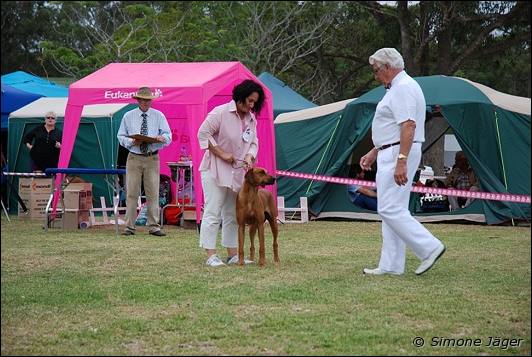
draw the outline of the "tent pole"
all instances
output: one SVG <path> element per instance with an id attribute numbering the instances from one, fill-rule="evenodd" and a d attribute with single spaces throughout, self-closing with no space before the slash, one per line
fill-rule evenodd
<path id="1" fill-rule="evenodd" d="M 500 158 L 502 166 L 504 182 L 506 190 L 508 190 L 508 187 L 506 174 L 503 156 L 502 151 L 499 128 L 498 121 L 498 114 L 496 109 L 494 110 L 495 116 L 495 122 L 496 126 L 497 140 L 499 148 Z M 512 226 L 515 226 L 515 224 L 513 216 L 512 217 Z"/>

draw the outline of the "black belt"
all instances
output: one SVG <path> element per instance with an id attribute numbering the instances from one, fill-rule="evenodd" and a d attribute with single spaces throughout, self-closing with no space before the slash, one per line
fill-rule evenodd
<path id="1" fill-rule="evenodd" d="M 375 149 L 378 151 L 380 151 L 396 145 L 398 145 L 401 143 L 399 142 L 394 142 L 396 143 L 386 144 L 381 146 Z M 412 143 L 420 143 L 422 142 L 415 141 Z"/>
<path id="2" fill-rule="evenodd" d="M 130 151 L 130 153 L 138 156 L 148 157 L 153 156 L 158 154 L 158 149 L 157 151 L 145 153 L 135 153 Z"/>

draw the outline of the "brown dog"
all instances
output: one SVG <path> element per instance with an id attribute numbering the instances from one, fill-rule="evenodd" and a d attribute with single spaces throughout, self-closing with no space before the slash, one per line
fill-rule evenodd
<path id="1" fill-rule="evenodd" d="M 272 193 L 263 189 L 259 189 L 259 186 L 272 185 L 275 181 L 275 177 L 268 175 L 266 171 L 262 168 L 257 167 L 249 169 L 246 173 L 243 186 L 237 196 L 236 208 L 237 222 L 239 226 L 238 231 L 238 253 L 240 266 L 244 264 L 244 249 L 245 227 L 246 224 L 250 225 L 249 236 L 250 234 L 250 260 L 254 260 L 255 253 L 254 242 L 254 237 L 257 229 L 259 233 L 259 266 L 265 266 L 265 252 L 264 221 L 268 220 L 272 231 L 273 239 L 273 246 L 274 260 L 277 264 L 279 260 L 277 237 L 278 236 L 277 213 L 277 208 Z"/>

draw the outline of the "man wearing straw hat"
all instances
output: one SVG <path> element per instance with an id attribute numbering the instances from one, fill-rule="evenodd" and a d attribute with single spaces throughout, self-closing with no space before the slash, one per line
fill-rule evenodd
<path id="1" fill-rule="evenodd" d="M 126 113 L 123 118 L 117 136 L 119 143 L 129 151 L 126 166 L 126 189 L 127 193 L 126 228 L 122 235 L 135 235 L 135 223 L 137 215 L 137 204 L 143 182 L 148 205 L 147 224 L 149 228 L 149 234 L 157 236 L 166 236 L 159 224 L 159 198 L 160 168 L 158 151 L 171 143 L 172 138 L 170 127 L 164 114 L 160 111 L 151 108 L 152 100 L 156 98 L 149 87 L 140 87 L 133 97 L 138 101 L 139 107 Z M 152 140 L 129 137 L 138 134 L 152 138 Z"/>

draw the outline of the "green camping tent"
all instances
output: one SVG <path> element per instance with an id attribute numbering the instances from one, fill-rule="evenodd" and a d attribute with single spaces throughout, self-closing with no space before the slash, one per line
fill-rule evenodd
<path id="1" fill-rule="evenodd" d="M 530 195 L 531 162 L 530 99 L 508 95 L 462 78 L 437 75 L 416 78 L 424 93 L 427 105 L 433 108 L 438 105 L 479 179 L 482 191 Z M 348 160 L 353 152 L 359 152 L 358 158 L 371 146 L 370 135 L 371 125 L 376 106 L 385 93 L 384 88 L 380 86 L 338 108 L 321 114 L 302 116 L 306 111 L 319 109 L 315 108 L 281 115 L 275 120 L 277 159 L 277 169 L 331 176 L 348 177 Z M 285 196 L 286 207 L 296 207 L 301 196 L 308 197 L 310 211 L 317 218 L 334 217 L 365 218 L 355 213 L 368 213 L 349 203 L 344 185 L 280 177 L 278 181 L 278 195 Z M 467 219 L 484 221 L 491 225 L 514 219 L 530 220 L 530 205 L 498 201 L 476 200 L 470 207 L 448 213 L 424 214 L 414 211 L 416 215 L 425 216 L 426 220 Z"/>
<path id="2" fill-rule="evenodd" d="M 85 106 L 82 115 L 73 153 L 69 167 L 88 168 L 98 168 L 111 169 L 116 168 L 119 146 L 116 137 L 122 117 L 127 111 L 133 109 L 135 105 L 121 104 L 100 104 Z M 44 114 L 49 111 L 54 111 L 57 115 L 57 127 L 62 130 L 67 98 L 51 98 L 43 97 L 9 114 L 9 127 L 8 160 L 9 170 L 13 172 L 31 172 L 29 152 L 23 142 L 24 136 L 37 126 L 44 123 Z M 93 193 L 95 208 L 100 206 L 100 197 L 105 197 L 107 207 L 111 206 L 113 189 L 109 184 L 113 178 L 97 175 L 89 175 L 85 177 L 81 176 L 87 181 L 93 183 Z M 10 197 L 10 211 L 16 211 L 17 203 L 14 197 Z M 18 184 L 18 178 L 12 178 L 15 188 Z"/>

